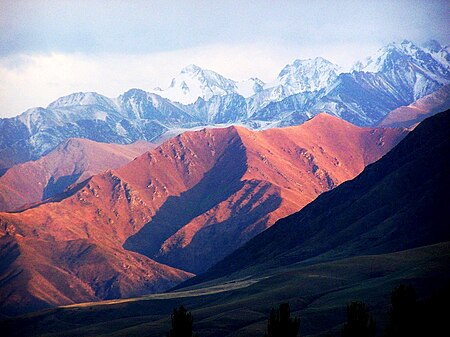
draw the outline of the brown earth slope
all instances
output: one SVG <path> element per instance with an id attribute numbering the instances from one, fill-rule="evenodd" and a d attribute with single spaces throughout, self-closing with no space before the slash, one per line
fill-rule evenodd
<path id="1" fill-rule="evenodd" d="M 166 266 L 155 264 L 150 258 L 170 266 L 193 272 L 201 272 L 271 225 L 280 218 L 299 210 L 322 193 L 359 174 L 366 165 L 378 159 L 406 136 L 404 130 L 359 128 L 329 115 L 321 114 L 300 126 L 256 132 L 240 127 L 234 127 L 187 132 L 166 142 L 159 147 L 139 157 L 124 167 L 97 175 L 65 192 L 65 198 L 58 197 L 19 213 L 0 213 L 0 225 L 3 233 L 2 244 L 17 247 L 0 267 L 1 299 L 2 306 L 10 308 L 19 301 L 26 302 L 36 298 L 48 305 L 62 304 L 86 300 L 87 294 L 94 293 L 97 299 L 123 297 L 164 288 L 190 275 Z M 87 259 L 88 269 L 76 263 L 78 252 L 85 248 L 69 249 L 70 245 L 89 246 Z M 107 270 L 125 268 L 131 283 L 117 272 L 116 277 L 105 273 L 104 264 L 113 266 Z M 34 257 L 41 260 L 29 265 L 25 256 L 32 248 L 40 252 Z M 42 297 L 51 287 L 66 297 Z M 145 279 L 139 269 L 144 261 L 151 279 Z M 28 275 L 37 273 L 46 279 L 44 283 Z M 64 276 L 52 276 L 56 272 L 46 270 L 64 270 Z M 16 296 L 13 300 L 3 289 L 9 289 Z M 68 292 L 64 285 L 72 289 L 76 288 L 78 292 Z M 160 273 L 154 272 L 156 266 L 164 271 Z M 35 271 L 38 264 L 42 269 Z"/>
<path id="2" fill-rule="evenodd" d="M 22 207 L 27 204 L 35 203 L 60 193 L 71 184 L 78 183 L 94 175 L 110 169 L 114 169 L 124 165 L 145 152 L 155 147 L 153 144 L 143 141 L 139 141 L 135 143 L 126 145 L 101 143 L 90 140 L 73 138 L 65 141 L 47 155 L 35 161 L 31 161 L 11 167 L 0 179 L 0 211 L 12 211 Z"/>

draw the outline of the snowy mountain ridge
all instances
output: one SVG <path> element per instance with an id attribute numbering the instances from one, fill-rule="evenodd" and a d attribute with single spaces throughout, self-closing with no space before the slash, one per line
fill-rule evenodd
<path id="1" fill-rule="evenodd" d="M 391 43 L 381 49 L 374 55 L 356 64 L 349 73 L 342 72 L 338 66 L 320 57 L 312 59 L 299 59 L 285 66 L 274 81 L 267 84 L 255 77 L 240 82 L 229 79 L 213 71 L 190 65 L 182 69 L 166 90 L 156 89 L 150 92 L 139 89 L 131 89 L 116 98 L 109 98 L 93 92 L 75 93 L 59 98 L 44 108 L 31 108 L 15 118 L 0 119 L 0 169 L 15 163 L 38 158 L 55 147 L 62 141 L 71 137 L 86 138 L 101 142 L 128 143 L 138 140 L 155 141 L 171 130 L 183 130 L 205 126 L 239 124 L 255 129 L 261 129 L 299 124 L 322 111 L 361 126 L 375 125 L 391 111 L 401 106 L 410 104 L 420 98 L 450 84 L 450 66 L 448 49 L 433 40 L 422 47 L 406 40 L 399 43 Z"/>
<path id="2" fill-rule="evenodd" d="M 369 57 L 363 61 L 359 61 L 353 66 L 352 71 L 362 71 L 376 73 L 385 72 L 392 68 L 394 64 L 401 62 L 405 62 L 417 67 L 422 71 L 434 77 L 438 77 L 447 74 L 450 69 L 450 64 L 448 60 L 448 47 L 442 47 L 438 42 L 433 40 L 426 44 L 423 49 L 419 47 L 412 42 L 404 39 L 401 43 L 390 43 L 386 46 L 378 50 L 376 54 Z"/>
<path id="3" fill-rule="evenodd" d="M 203 69 L 196 65 L 192 64 L 182 69 L 178 75 L 172 79 L 170 86 L 165 89 L 157 88 L 152 91 L 163 97 L 185 105 L 194 103 L 199 98 L 207 100 L 216 95 L 222 96 L 234 93 L 242 96 L 248 98 L 265 90 L 269 92 L 269 101 L 279 100 L 290 95 L 308 91 L 317 91 L 330 85 L 336 78 L 340 72 L 340 67 L 321 57 L 313 59 L 296 60 L 292 63 L 285 66 L 275 80 L 269 83 L 265 83 L 259 79 L 255 77 L 242 81 L 235 81 L 227 78 L 211 70 Z"/>
<path id="4" fill-rule="evenodd" d="M 178 75 L 172 79 L 169 87 L 165 89 L 157 88 L 152 91 L 163 97 L 185 105 L 194 103 L 199 98 L 207 100 L 214 96 L 221 96 L 236 93 L 246 98 L 249 97 L 262 90 L 264 84 L 259 78 L 253 78 L 243 81 L 235 81 L 227 78 L 211 70 L 203 69 L 196 65 L 192 64 L 182 69 Z"/>

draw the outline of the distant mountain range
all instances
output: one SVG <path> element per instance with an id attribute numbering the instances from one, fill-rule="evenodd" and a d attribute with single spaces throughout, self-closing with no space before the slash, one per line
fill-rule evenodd
<path id="1" fill-rule="evenodd" d="M 116 170 L 109 170 L 70 187 L 65 191 L 27 209 L 16 213 L 0 213 L 0 279 L 3 283 L 0 295 L 0 312 L 11 314 L 57 305 L 133 296 L 165 290 L 206 269 L 281 218 L 300 209 L 324 192 L 359 174 L 365 167 L 385 154 L 406 135 L 404 129 L 361 128 L 326 114 L 320 114 L 300 126 L 254 131 L 241 127 L 215 128 L 183 133 Z M 38 161 L 22 165 L 31 168 L 40 163 L 49 163 L 53 157 L 60 158 L 63 147 Z M 70 174 L 72 167 L 69 161 L 66 166 Z M 24 172 L 19 166 L 13 172 Z M 21 195 L 27 195 L 25 187 Z"/>
<path id="2" fill-rule="evenodd" d="M 325 112 L 360 126 L 373 126 L 380 122 L 389 112 L 399 107 L 408 105 L 450 83 L 449 49 L 432 40 L 421 48 L 409 41 L 389 44 L 367 60 L 356 63 L 351 72 L 343 73 L 339 67 L 320 57 L 306 60 L 296 60 L 282 69 L 276 79 L 270 83 L 264 83 L 255 77 L 243 82 L 230 80 L 215 72 L 192 65 L 185 67 L 166 89 L 156 89 L 151 93 L 136 89 L 132 89 L 113 99 L 94 93 L 75 93 L 58 99 L 45 108 L 33 108 L 14 118 L 0 119 L 0 170 L 31 159 L 36 159 L 50 151 L 67 138 L 85 138 L 102 142 L 129 143 L 139 140 L 155 141 L 167 132 L 174 132 L 198 127 L 228 124 L 239 124 L 255 129 L 262 129 L 300 124 L 320 112 Z"/>

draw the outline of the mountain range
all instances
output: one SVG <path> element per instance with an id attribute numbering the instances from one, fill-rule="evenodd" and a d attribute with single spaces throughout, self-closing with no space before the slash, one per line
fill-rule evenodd
<path id="1" fill-rule="evenodd" d="M 365 301 L 376 320 L 378 331 L 382 332 L 386 324 L 387 310 L 392 289 L 400 284 L 408 284 L 416 288 L 422 321 L 427 322 L 427 331 L 445 329 L 445 310 L 449 296 L 450 231 L 447 225 L 446 201 L 450 187 L 448 172 L 450 166 L 448 129 L 450 125 L 450 110 L 426 119 L 409 133 L 400 143 L 379 160 L 367 166 L 360 175 L 321 195 L 298 212 L 280 220 L 204 273 L 183 283 L 175 291 L 137 298 L 94 303 L 86 303 L 49 310 L 3 321 L 5 331 L 13 336 L 71 336 L 75 335 L 160 336 L 170 328 L 170 312 L 182 303 L 192 310 L 195 330 L 203 336 L 261 336 L 265 331 L 270 308 L 289 300 L 293 315 L 301 318 L 302 335 L 319 336 L 329 333 L 338 334 L 346 318 L 346 306 L 350 301 L 361 300 Z M 14 240 L 10 235 L 5 240 Z"/>
<path id="2" fill-rule="evenodd" d="M 217 300 L 225 319 L 234 322 L 216 333 L 223 335 L 239 326 L 239 334 L 252 335 L 261 326 L 261 308 L 270 299 L 280 301 L 292 298 L 298 310 L 319 303 L 308 315 L 311 322 L 331 308 L 320 304 L 324 292 L 341 293 L 342 289 L 353 289 L 364 280 L 378 285 L 377 292 L 386 298 L 386 285 L 396 277 L 405 278 L 414 263 L 424 267 L 411 274 L 417 284 L 429 285 L 431 277 L 446 278 L 449 233 L 443 222 L 448 184 L 448 122 L 450 102 L 450 62 L 449 49 L 432 40 L 421 47 L 407 40 L 388 44 L 366 60 L 359 61 L 347 72 L 322 57 L 296 60 L 282 68 L 275 80 L 266 83 L 255 77 L 238 82 L 192 64 L 181 70 L 168 87 L 151 90 L 131 89 L 113 99 L 90 91 L 62 96 L 44 108 L 33 108 L 16 117 L 0 120 L 0 318 L 63 305 L 128 298 L 145 295 L 170 307 L 178 296 L 197 297 L 191 301 L 206 321 L 221 320 L 206 313 L 215 312 L 205 295 Z M 394 267 L 372 265 L 400 257 Z M 292 274 L 306 285 L 300 289 L 288 275 Z M 242 318 L 238 324 L 225 306 Z M 154 295 L 177 286 L 176 292 Z M 258 327 L 248 326 L 247 317 Z M 279 287 L 269 286 L 280 279 Z M 317 326 L 310 331 L 323 333 Z M 242 313 L 240 307 L 253 308 Z M 334 315 L 336 326 L 342 322 Z"/>
<path id="3" fill-rule="evenodd" d="M 377 160 L 399 142 L 406 134 L 405 129 L 361 128 L 326 114 L 319 114 L 302 125 L 284 128 L 255 131 L 240 127 L 215 128 L 183 133 L 135 159 L 121 168 L 107 171 L 70 186 L 63 192 L 21 211 L 13 213 L 0 213 L 0 238 L 1 254 L 0 277 L 2 288 L 0 300 L 2 313 L 13 314 L 57 305 L 133 296 L 165 290 L 206 269 L 284 216 L 291 214 L 315 199 L 321 193 L 329 190 L 360 173 L 365 166 Z M 40 160 L 45 162 L 63 150 L 65 146 Z"/>
<path id="4" fill-rule="evenodd" d="M 263 129 L 281 126 L 299 125 L 322 111 L 360 126 L 374 126 L 381 122 L 387 113 L 399 107 L 408 105 L 450 83 L 450 70 L 448 47 L 442 47 L 434 40 L 420 48 L 409 40 L 384 46 L 377 54 L 364 61 L 356 63 L 350 72 L 341 72 L 339 67 L 320 57 L 306 60 L 296 60 L 282 69 L 274 81 L 267 84 L 256 78 L 241 82 L 228 79 L 218 73 L 192 65 L 187 66 L 172 81 L 169 87 L 148 92 L 137 89 L 132 89 L 113 99 L 94 93 L 77 93 L 62 97 L 51 103 L 45 108 L 32 108 L 17 117 L 0 119 L 0 170 L 4 171 L 15 164 L 38 158 L 52 150 L 67 138 L 86 138 L 94 141 L 126 144 L 139 140 L 155 141 L 167 132 L 176 133 L 187 129 L 227 124 L 243 125 L 253 129 Z"/>

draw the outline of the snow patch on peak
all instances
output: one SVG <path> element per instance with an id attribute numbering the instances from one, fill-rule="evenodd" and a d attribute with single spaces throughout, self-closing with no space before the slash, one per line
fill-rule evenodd
<path id="1" fill-rule="evenodd" d="M 76 106 L 99 105 L 105 107 L 110 107 L 113 103 L 110 99 L 104 96 L 94 92 L 79 92 L 64 96 L 59 98 L 53 102 L 49 104 L 47 108 L 59 108 L 72 106 Z"/>
<path id="2" fill-rule="evenodd" d="M 412 41 L 405 39 L 401 41 L 400 44 L 402 47 L 407 49 L 412 48 L 417 48 L 417 47 Z M 395 45 L 395 42 L 394 43 Z"/>
<path id="3" fill-rule="evenodd" d="M 257 78 L 250 78 L 250 79 L 242 81 L 236 82 L 236 91 L 237 93 L 245 98 L 248 98 L 252 96 L 257 93 L 261 92 L 264 88 L 265 83 L 259 79 Z"/>

